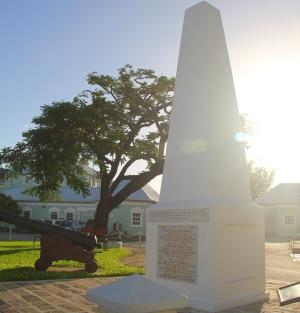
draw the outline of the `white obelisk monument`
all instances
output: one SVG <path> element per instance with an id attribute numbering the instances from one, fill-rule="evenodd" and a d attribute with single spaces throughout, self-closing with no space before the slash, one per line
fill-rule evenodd
<path id="1" fill-rule="evenodd" d="M 184 21 L 176 79 L 176 83 L 165 165 L 159 204 L 148 209 L 146 256 L 146 276 L 152 280 L 189 296 L 192 307 L 212 311 L 216 311 L 265 299 L 264 226 L 264 214 L 263 209 L 255 205 L 251 199 L 245 154 L 243 145 L 239 140 L 240 122 L 229 58 L 219 10 L 204 1 L 186 10 Z"/>

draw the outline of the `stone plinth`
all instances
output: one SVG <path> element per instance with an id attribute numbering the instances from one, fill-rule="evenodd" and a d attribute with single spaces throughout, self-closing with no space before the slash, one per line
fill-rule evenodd
<path id="1" fill-rule="evenodd" d="M 107 313 L 176 313 L 178 309 L 188 307 L 188 301 L 187 297 L 173 290 L 156 283 L 143 276 L 133 275 L 119 280 L 109 285 L 97 287 L 88 291 L 86 297 L 89 300 L 100 305 Z"/>

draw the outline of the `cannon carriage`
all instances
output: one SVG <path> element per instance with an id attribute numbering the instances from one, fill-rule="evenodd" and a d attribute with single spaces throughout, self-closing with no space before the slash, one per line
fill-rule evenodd
<path id="1" fill-rule="evenodd" d="M 98 267 L 95 255 L 94 248 L 96 247 L 97 241 L 96 237 L 81 233 L 71 230 L 67 230 L 60 227 L 43 223 L 43 222 L 32 220 L 12 214 L 5 212 L 7 211 L 0 210 L 0 220 L 32 231 L 33 232 L 41 235 L 40 241 L 41 245 L 40 258 L 35 261 L 35 269 L 39 271 L 46 271 L 53 261 L 64 260 L 71 260 L 85 263 L 85 270 L 90 273 L 96 272 Z"/>

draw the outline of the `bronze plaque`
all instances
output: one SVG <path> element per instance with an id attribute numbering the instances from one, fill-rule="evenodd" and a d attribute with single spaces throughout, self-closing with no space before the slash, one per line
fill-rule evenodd
<path id="1" fill-rule="evenodd" d="M 197 249 L 198 229 L 198 225 L 160 225 L 158 228 L 158 278 L 171 279 L 196 283 L 197 279 Z"/>
<path id="2" fill-rule="evenodd" d="M 300 301 L 300 282 L 296 283 L 282 287 L 278 289 L 277 290 L 278 295 L 280 303 L 281 306 L 296 302 Z"/>

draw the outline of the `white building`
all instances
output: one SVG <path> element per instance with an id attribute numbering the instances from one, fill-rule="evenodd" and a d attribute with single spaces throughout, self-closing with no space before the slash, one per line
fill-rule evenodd
<path id="1" fill-rule="evenodd" d="M 266 238 L 279 237 L 293 237 L 297 234 L 300 234 L 300 183 L 281 183 L 265 194 L 256 200 L 256 203 L 264 207 L 265 209 Z"/>

